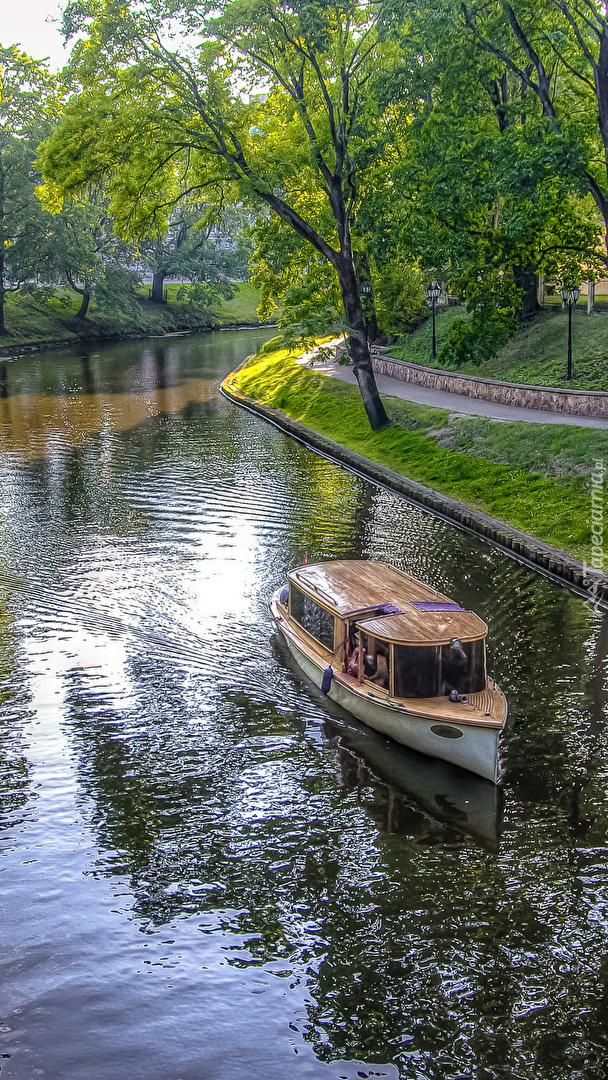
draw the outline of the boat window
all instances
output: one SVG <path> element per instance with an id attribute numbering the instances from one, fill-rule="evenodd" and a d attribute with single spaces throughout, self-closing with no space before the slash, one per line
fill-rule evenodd
<path id="1" fill-rule="evenodd" d="M 439 648 L 435 646 L 412 646 L 394 645 L 394 693 L 396 697 L 413 698 L 434 697 L 439 696 L 440 673 L 439 668 Z"/>
<path id="2" fill-rule="evenodd" d="M 292 584 L 290 588 L 290 613 L 292 618 L 302 626 L 304 630 L 319 641 L 327 648 L 333 651 L 334 645 L 334 616 L 310 597 L 298 589 Z"/>
<path id="3" fill-rule="evenodd" d="M 485 640 L 481 639 L 476 641 L 462 643 L 458 645 L 447 645 L 441 647 L 441 681 L 440 694 L 448 694 L 455 689 L 459 694 L 470 694 L 480 692 L 485 689 L 486 683 L 485 658 Z"/>
<path id="4" fill-rule="evenodd" d="M 394 693 L 396 697 L 435 697 L 448 695 L 454 690 L 461 694 L 470 694 L 482 691 L 486 685 L 485 656 L 485 640 L 472 641 L 457 645 L 431 646 L 409 646 L 395 645 L 394 650 Z"/>

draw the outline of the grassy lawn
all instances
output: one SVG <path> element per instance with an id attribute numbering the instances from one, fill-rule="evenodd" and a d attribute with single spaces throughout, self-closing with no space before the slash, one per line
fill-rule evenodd
<path id="1" fill-rule="evenodd" d="M 594 390 L 608 390 L 608 316 L 587 316 L 580 308 L 573 313 L 573 377 L 570 382 L 566 381 L 568 317 L 557 304 L 554 310 L 544 311 L 526 328 L 518 332 L 496 357 L 478 368 L 476 373 L 482 376 L 516 382 Z"/>
<path id="2" fill-rule="evenodd" d="M 392 427 L 372 433 L 357 389 L 296 364 L 294 355 L 267 346 L 234 377 L 235 385 L 245 394 L 283 412 L 320 433 L 393 470 L 508 523 L 541 540 L 581 558 L 590 557 L 590 512 L 589 473 L 596 458 L 608 455 L 608 431 L 518 423 L 499 423 L 479 418 L 457 418 L 442 410 L 429 408 L 393 398 L 384 398 Z"/>
<path id="3" fill-rule="evenodd" d="M 513 382 L 578 389 L 608 391 L 608 316 L 586 316 L 584 305 L 573 312 L 573 378 L 569 383 L 566 379 L 567 363 L 567 314 L 557 302 L 549 310 L 545 310 L 515 335 L 496 357 L 478 366 L 472 364 L 464 365 L 459 369 L 462 373 Z M 441 366 L 441 360 L 431 361 L 431 322 L 429 318 L 421 327 L 390 350 L 391 354 L 401 359 L 430 366 Z M 449 326 L 453 320 L 466 314 L 464 307 L 454 307 L 440 313 L 437 318 L 438 349 Z M 602 302 L 601 309 L 608 307 Z"/>
<path id="4" fill-rule="evenodd" d="M 438 360 L 431 360 L 432 342 L 432 320 L 429 316 L 415 331 L 402 337 L 390 350 L 391 355 L 402 360 L 427 366 L 439 366 Z M 456 319 L 467 317 L 465 305 L 437 309 L 436 322 L 437 347 L 439 352 L 441 346 L 441 342 L 450 326 Z"/>
<path id="5" fill-rule="evenodd" d="M 224 300 L 217 309 L 215 316 L 220 325 L 225 325 L 232 322 L 239 323 L 250 323 L 255 325 L 259 322 L 256 309 L 260 301 L 258 290 L 249 282 L 238 283 L 235 296 L 230 300 Z M 189 307 L 182 300 L 178 301 L 178 295 L 182 289 L 187 291 L 188 285 L 183 286 L 178 283 L 170 283 L 163 288 L 167 298 L 168 305 L 175 305 L 180 309 Z M 150 285 L 141 285 L 138 291 L 143 298 L 147 299 L 150 291 Z"/>
<path id="6" fill-rule="evenodd" d="M 239 284 L 237 293 L 233 299 L 224 301 L 218 311 L 218 316 L 224 325 L 230 322 L 253 324 L 257 325 L 259 321 L 256 310 L 257 306 L 260 302 L 259 292 L 250 282 Z"/>
<path id="7" fill-rule="evenodd" d="M 259 302 L 259 295 L 250 283 L 240 283 L 234 298 L 225 302 L 217 312 L 206 312 L 189 305 L 176 303 L 176 295 L 180 285 L 168 285 L 168 304 L 154 306 L 147 301 L 148 287 L 140 288 L 141 303 L 133 316 L 117 312 L 107 313 L 92 304 L 87 318 L 83 323 L 75 318 L 80 305 L 80 297 L 68 288 L 49 290 L 40 288 L 31 293 L 10 294 L 7 298 L 5 315 L 7 335 L 0 339 L 0 346 L 6 351 L 15 346 L 118 336 L 157 334 L 185 329 L 201 330 L 237 324 L 258 324 L 256 306 Z"/>

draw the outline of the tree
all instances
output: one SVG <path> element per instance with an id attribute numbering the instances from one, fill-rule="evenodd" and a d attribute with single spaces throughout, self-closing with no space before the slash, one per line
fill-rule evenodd
<path id="1" fill-rule="evenodd" d="M 230 242 L 227 247 L 220 246 L 212 239 L 217 220 L 216 208 L 186 204 L 177 206 L 171 216 L 164 234 L 144 239 L 138 243 L 138 252 L 153 273 L 151 300 L 155 303 L 162 303 L 164 282 L 167 277 L 177 277 L 203 287 L 194 291 L 194 296 L 200 295 L 205 298 L 208 305 L 220 302 L 222 298 L 231 298 L 234 294 L 233 280 L 245 273 L 245 267 L 236 243 Z"/>
<path id="2" fill-rule="evenodd" d="M 110 299 L 112 307 L 126 308 L 132 313 L 136 305 L 135 286 L 139 278 L 132 266 L 135 256 L 133 247 L 117 237 L 103 190 L 89 184 L 88 190 L 75 197 L 64 200 L 58 213 L 52 216 L 52 236 L 53 248 L 52 269 L 54 282 L 65 282 L 82 299 L 76 318 L 86 320 L 92 298 L 105 303 Z"/>
<path id="3" fill-rule="evenodd" d="M 608 7 L 603 0 L 516 0 L 512 4 L 501 0 L 479 3 L 467 3 L 459 4 L 467 29 L 480 48 L 499 59 L 539 101 L 543 114 L 556 134 L 575 141 L 581 150 L 580 170 L 604 223 L 605 264 L 608 265 Z"/>
<path id="4" fill-rule="evenodd" d="M 402 56 L 409 56 L 409 66 L 391 80 L 393 100 L 415 91 L 419 102 L 410 124 L 395 131 L 391 167 L 368 200 L 367 217 L 372 222 L 381 220 L 379 241 L 373 239 L 371 247 L 377 257 L 401 245 L 434 275 L 447 278 L 487 320 L 488 309 L 505 312 L 504 330 L 514 326 L 515 308 L 524 318 L 536 311 L 537 274 L 573 276 L 597 264 L 598 216 L 586 194 L 580 146 L 575 138 L 556 131 L 525 82 L 500 57 L 478 47 L 453 4 L 440 2 L 431 8 L 398 0 L 392 8 L 384 7 L 385 16 L 394 15 L 386 31 L 403 37 Z"/>
<path id="5" fill-rule="evenodd" d="M 224 185 L 232 188 L 235 200 L 264 204 L 332 266 L 338 279 L 349 339 L 349 350 L 370 424 L 374 429 L 389 422 L 375 383 L 354 262 L 351 221 L 358 201 L 361 174 L 383 150 L 376 137 L 376 100 L 369 90 L 374 78 L 396 46 L 378 39 L 375 4 L 370 0 L 332 0 L 322 5 L 310 0 L 301 0 L 288 7 L 269 0 L 225 0 L 207 11 L 184 0 L 153 0 L 142 9 L 134 3 L 117 8 L 108 0 L 88 0 L 67 6 L 67 32 L 87 31 L 88 41 L 74 50 L 83 91 L 68 107 L 64 119 L 41 153 L 44 174 L 65 192 L 98 175 L 108 175 L 116 219 L 133 235 L 138 221 L 154 213 L 166 229 L 167 209 L 177 201 L 176 186 L 191 192 Z M 175 51 L 167 46 L 170 34 L 186 34 Z M 200 43 L 196 49 L 187 44 L 196 35 Z"/>
<path id="6" fill-rule="evenodd" d="M 52 271 L 51 247 L 48 232 L 53 216 L 44 212 L 34 192 L 40 179 L 33 165 L 39 140 L 49 131 L 48 117 L 55 111 L 54 82 L 48 70 L 14 47 L 0 48 L 0 334 L 5 334 L 5 300 L 8 293 L 16 291 L 39 275 L 47 280 Z"/>

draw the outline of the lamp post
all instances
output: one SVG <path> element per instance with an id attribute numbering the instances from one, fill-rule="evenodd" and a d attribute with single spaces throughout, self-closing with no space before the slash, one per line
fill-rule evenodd
<path id="1" fill-rule="evenodd" d="M 580 288 L 577 286 L 570 288 L 563 288 L 561 291 L 561 297 L 563 302 L 568 304 L 568 343 L 567 366 L 567 380 L 571 380 L 572 376 L 572 312 L 573 306 L 578 302 L 580 295 Z"/>
<path id="2" fill-rule="evenodd" d="M 369 329 L 368 325 L 369 313 L 369 302 L 372 292 L 372 285 L 370 280 L 364 280 L 360 286 L 360 293 L 362 304 L 363 313 L 366 331 L 366 337 L 369 337 Z"/>
<path id="3" fill-rule="evenodd" d="M 432 282 L 427 287 L 427 303 L 432 307 L 432 350 L 431 357 L 434 361 L 437 355 L 436 344 L 436 304 L 441 294 L 441 288 L 440 284 L 436 282 Z"/>

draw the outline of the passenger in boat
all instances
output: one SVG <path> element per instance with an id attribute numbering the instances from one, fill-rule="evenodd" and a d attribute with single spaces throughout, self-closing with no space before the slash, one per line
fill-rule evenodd
<path id="1" fill-rule="evenodd" d="M 349 662 L 347 671 L 349 675 L 358 678 L 359 670 L 359 658 L 361 653 L 361 649 L 359 645 L 357 645 Z M 365 666 L 367 660 L 365 647 L 362 651 L 363 662 Z"/>
<path id="2" fill-rule="evenodd" d="M 378 646 L 376 653 L 375 664 L 375 671 L 370 680 L 381 687 L 388 688 L 389 684 L 388 653 L 386 646 Z"/>
<path id="3" fill-rule="evenodd" d="M 364 678 L 371 679 L 375 673 L 376 669 L 375 655 L 370 653 L 364 653 Z"/>

